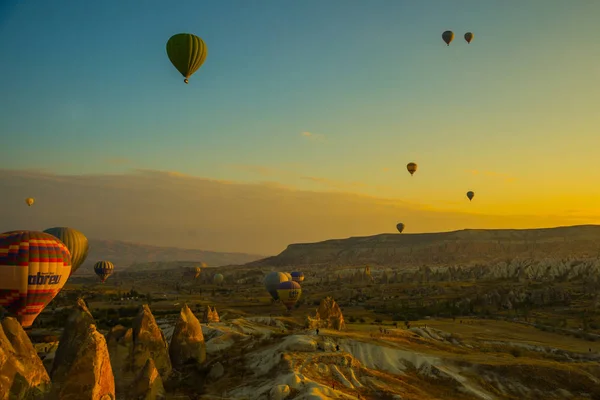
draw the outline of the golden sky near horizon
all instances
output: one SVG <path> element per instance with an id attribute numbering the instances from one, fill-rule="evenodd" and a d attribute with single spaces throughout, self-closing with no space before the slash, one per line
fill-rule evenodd
<path id="1" fill-rule="evenodd" d="M 319 241 L 327 239 L 395 232 L 396 222 L 405 222 L 407 233 L 455 230 L 469 228 L 529 228 L 594 223 L 600 220 L 590 207 L 589 214 L 569 212 L 568 207 L 560 214 L 552 208 L 539 207 L 538 212 L 510 212 L 484 205 L 489 200 L 476 198 L 471 202 L 459 195 L 454 202 L 413 202 L 390 197 L 368 195 L 369 189 L 350 191 L 357 183 L 327 181 L 328 192 L 323 190 L 323 182 L 313 176 L 316 185 L 313 190 L 300 190 L 276 181 L 248 183 L 200 178 L 174 172 L 140 170 L 122 174 L 65 175 L 46 172 L 0 170 L 0 186 L 9 190 L 0 199 L 0 230 L 21 229 L 41 230 L 54 226 L 70 226 L 80 230 L 91 238 L 131 241 L 157 245 L 220 251 L 235 251 L 268 255 L 279 253 L 290 243 Z M 27 207 L 23 201 L 28 195 L 37 198 L 33 207 Z M 418 182 L 416 174 L 408 183 Z"/>

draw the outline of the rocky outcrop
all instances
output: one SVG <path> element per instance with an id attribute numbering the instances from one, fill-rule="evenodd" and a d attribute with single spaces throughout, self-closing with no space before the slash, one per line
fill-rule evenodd
<path id="1" fill-rule="evenodd" d="M 131 386 L 128 394 L 128 398 L 134 400 L 160 400 L 166 398 L 166 392 L 164 388 L 162 379 L 152 359 L 148 359 L 146 363 L 135 379 L 132 386 Z"/>
<path id="2" fill-rule="evenodd" d="M 55 353 L 54 359 L 50 375 L 54 384 L 59 385 L 67 378 L 69 370 L 76 359 L 78 350 L 83 340 L 85 340 L 90 326 L 95 324 L 94 318 L 89 311 L 83 299 L 79 298 L 71 311 L 59 340 L 59 345 Z"/>
<path id="3" fill-rule="evenodd" d="M 108 400 L 115 399 L 115 383 L 108 350 L 104 336 L 97 331 L 93 318 L 82 299 L 79 299 L 67 321 L 65 328 L 62 334 L 53 364 L 51 374 L 53 385 L 51 398 L 63 400 Z"/>
<path id="4" fill-rule="evenodd" d="M 4 318 L 0 327 L 0 399 L 41 399 L 47 396 L 51 387 L 50 378 L 27 335 L 17 320 L 13 318 Z"/>
<path id="5" fill-rule="evenodd" d="M 184 305 L 180 312 L 179 319 L 175 327 L 169 348 L 170 359 L 174 367 L 181 367 L 191 361 L 198 363 L 203 363 L 206 359 L 206 346 L 200 323 L 187 305 Z"/>
<path id="6" fill-rule="evenodd" d="M 145 368 L 149 359 L 153 360 L 153 365 L 164 380 L 169 376 L 172 368 L 168 352 L 168 347 L 163 332 L 157 324 L 148 306 L 144 304 L 133 322 L 133 327 L 128 329 L 122 326 L 114 326 L 106 337 L 111 361 L 117 385 L 117 393 L 127 393 L 132 385 L 136 380 L 141 370 Z"/>
<path id="7" fill-rule="evenodd" d="M 110 362 L 110 359 L 104 336 L 96 330 L 96 325 L 90 325 L 86 334 L 78 344 L 76 349 L 74 346 L 70 351 L 77 355 L 76 359 L 70 366 L 67 377 L 63 381 L 57 393 L 56 398 L 60 400 L 113 400 L 116 398 L 115 393 L 115 383 Z"/>
<path id="8" fill-rule="evenodd" d="M 459 264 L 468 266 L 485 263 L 498 263 L 510 258 L 524 258 L 537 261 L 545 259 L 581 258 L 598 257 L 598 248 L 597 244 L 600 240 L 600 226 L 588 225 L 545 229 L 507 230 L 492 230 L 472 229 L 450 232 L 415 234 L 384 234 L 372 236 L 330 240 L 315 243 L 291 244 L 280 255 L 247 264 L 249 266 L 265 266 L 276 267 L 312 265 L 333 265 L 358 266 L 367 264 L 400 267 L 412 267 L 416 265 L 436 265 Z"/>
<path id="9" fill-rule="evenodd" d="M 314 317 L 307 316 L 306 327 L 311 329 L 322 328 L 340 330 L 344 330 L 346 327 L 343 315 L 338 305 L 332 297 L 327 297 L 322 300 L 316 312 Z"/>
<path id="10" fill-rule="evenodd" d="M 164 334 L 158 325 L 148 305 L 143 305 L 138 315 L 133 322 L 133 328 L 132 369 L 139 372 L 144 366 L 148 358 L 153 359 L 154 363 L 162 378 L 169 377 L 172 368 L 168 352 L 168 348 Z"/>
<path id="11" fill-rule="evenodd" d="M 212 308 L 209 306 L 207 306 L 204 311 L 203 318 L 203 322 L 205 323 L 209 323 L 213 322 L 216 323 L 220 322 L 220 319 L 216 309 L 216 307 Z"/>

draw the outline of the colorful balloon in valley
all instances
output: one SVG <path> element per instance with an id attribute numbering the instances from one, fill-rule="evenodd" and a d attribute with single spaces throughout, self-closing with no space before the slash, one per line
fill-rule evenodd
<path id="1" fill-rule="evenodd" d="M 34 198 L 33 198 L 30 197 L 25 199 L 25 203 L 30 207 L 34 204 L 35 201 Z"/>
<path id="2" fill-rule="evenodd" d="M 264 283 L 266 289 L 275 301 L 279 299 L 277 290 L 280 283 L 285 282 L 290 280 L 287 275 L 281 272 L 274 271 L 269 273 L 265 276 Z"/>
<path id="3" fill-rule="evenodd" d="M 470 44 L 474 37 L 474 34 L 471 32 L 467 32 L 466 34 L 465 32 L 464 38 L 468 44 Z"/>
<path id="4" fill-rule="evenodd" d="M 216 273 L 213 278 L 213 283 L 217 285 L 218 285 L 222 284 L 224 280 L 224 276 L 222 274 Z"/>
<path id="5" fill-rule="evenodd" d="M 302 289 L 298 282 L 290 281 L 284 281 L 279 284 L 277 288 L 277 293 L 279 298 L 289 311 L 296 304 L 300 297 Z"/>
<path id="6" fill-rule="evenodd" d="M 207 56 L 207 47 L 203 40 L 197 36 L 187 33 L 182 33 L 171 36 L 166 45 L 166 49 L 168 57 L 173 65 L 182 75 L 186 84 L 189 82 L 189 78 L 202 66 Z"/>
<path id="7" fill-rule="evenodd" d="M 88 239 L 79 231 L 72 228 L 64 227 L 55 227 L 44 230 L 44 232 L 52 235 L 64 243 L 70 252 L 72 265 L 71 274 L 73 274 L 83 263 L 87 258 L 89 247 Z"/>
<path id="8" fill-rule="evenodd" d="M 114 270 L 114 266 L 112 262 L 108 261 L 98 261 L 94 266 L 94 271 L 96 275 L 100 278 L 102 283 L 105 283 L 108 277 L 112 274 Z"/>
<path id="9" fill-rule="evenodd" d="M 294 281 L 299 283 L 304 281 L 305 277 L 303 273 L 304 272 L 295 271 L 291 273 L 292 279 Z"/>
<path id="10" fill-rule="evenodd" d="M 405 228 L 405 225 L 402 223 L 398 223 L 396 227 L 399 233 L 402 233 Z"/>
<path id="11" fill-rule="evenodd" d="M 474 198 L 474 192 L 472 191 L 468 191 L 467 194 L 466 194 L 470 201 Z"/>
<path id="12" fill-rule="evenodd" d="M 71 256 L 66 245 L 54 236 L 46 233 L 34 231 L 14 231 L 0 235 L 0 306 L 7 310 L 9 314 L 15 317 L 24 328 L 31 327 L 35 319 L 60 291 L 66 282 L 71 272 Z"/>
<path id="13" fill-rule="evenodd" d="M 200 275 L 202 270 L 201 267 L 197 266 L 193 268 L 194 278 L 195 279 L 197 279 Z"/>
<path id="14" fill-rule="evenodd" d="M 449 46 L 451 42 L 452 42 L 454 38 L 454 34 L 453 32 L 448 30 L 442 33 L 442 38 L 445 43 Z"/>
<path id="15" fill-rule="evenodd" d="M 407 169 L 411 176 L 417 171 L 417 167 L 418 167 L 416 163 L 412 162 L 411 162 L 407 164 Z"/>

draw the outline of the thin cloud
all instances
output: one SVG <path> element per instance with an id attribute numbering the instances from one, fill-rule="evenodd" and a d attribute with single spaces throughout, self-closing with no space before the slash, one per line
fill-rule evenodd
<path id="1" fill-rule="evenodd" d="M 105 160 L 107 164 L 114 165 L 127 165 L 132 163 L 133 162 L 129 159 L 122 157 L 110 157 L 112 158 L 108 158 Z"/>
<path id="2" fill-rule="evenodd" d="M 383 172 L 389 172 L 391 169 L 387 167 L 385 167 L 381 170 L 383 170 Z"/>
<path id="3" fill-rule="evenodd" d="M 325 136 L 321 134 L 317 134 L 306 131 L 305 132 L 301 132 L 301 136 L 302 136 L 310 140 L 317 141 L 323 141 L 325 140 Z"/>
<path id="4" fill-rule="evenodd" d="M 466 170 L 466 172 L 472 175 L 477 176 L 481 176 L 493 178 L 502 180 L 508 183 L 510 183 L 516 181 L 516 178 L 511 176 L 507 174 L 490 171 L 468 170 Z"/>

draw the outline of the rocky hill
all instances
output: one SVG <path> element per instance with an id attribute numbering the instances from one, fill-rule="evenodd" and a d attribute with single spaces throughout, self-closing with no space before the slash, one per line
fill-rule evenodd
<path id="1" fill-rule="evenodd" d="M 75 275 L 88 275 L 93 274 L 93 264 L 99 260 L 111 260 L 121 271 L 134 263 L 141 264 L 153 262 L 181 260 L 187 261 L 206 262 L 209 266 L 238 265 L 262 258 L 265 256 L 252 254 L 217 252 L 192 249 L 185 249 L 169 247 L 161 247 L 141 244 L 110 240 L 90 239 L 90 250 L 86 261 L 79 269 Z"/>
<path id="2" fill-rule="evenodd" d="M 509 262 L 515 259 L 540 260 L 550 259 L 597 258 L 600 254 L 600 225 L 584 225 L 541 229 L 517 230 L 513 229 L 493 230 L 470 229 L 450 232 L 415 234 L 384 234 L 372 236 L 330 240 L 315 243 L 291 244 L 280 255 L 249 263 L 248 266 L 270 266 L 274 267 L 320 265 L 339 266 L 377 265 L 394 267 L 460 265 L 464 266 L 497 262 Z"/>

